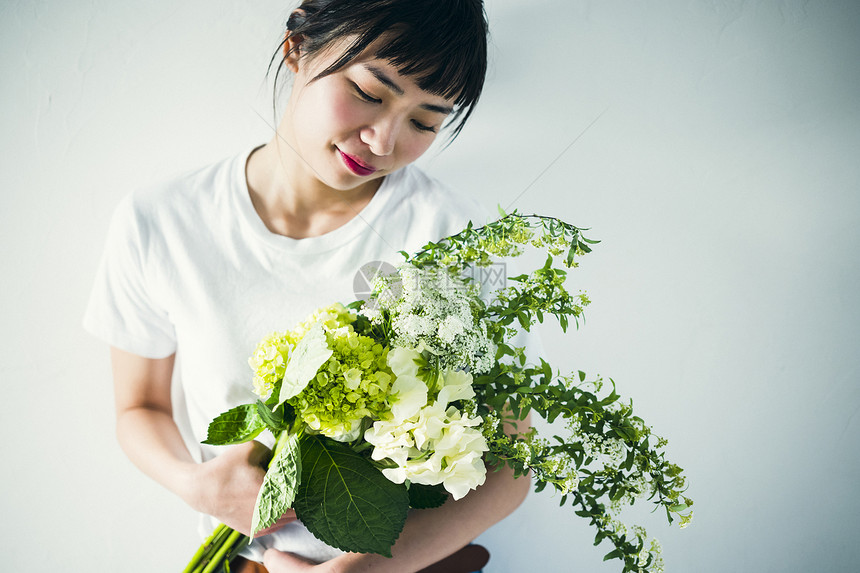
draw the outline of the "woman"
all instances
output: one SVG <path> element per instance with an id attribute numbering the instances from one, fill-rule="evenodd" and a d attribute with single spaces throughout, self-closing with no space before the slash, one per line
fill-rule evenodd
<path id="1" fill-rule="evenodd" d="M 209 531 L 217 520 L 247 534 L 268 448 L 256 442 L 224 448 L 200 446 L 210 419 L 235 405 L 252 401 L 247 360 L 258 340 L 271 331 L 287 329 L 320 305 L 353 299 L 353 282 L 361 266 L 372 261 L 400 261 L 397 250 L 414 251 L 429 241 L 460 230 L 469 219 L 483 218 L 473 203 L 451 193 L 411 165 L 430 146 L 444 126 L 455 137 L 480 95 L 486 68 L 486 25 L 481 0 L 305 0 L 289 18 L 285 39 L 276 54 L 295 79 L 278 131 L 266 144 L 152 188 L 133 192 L 117 208 L 84 326 L 110 344 L 116 397 L 118 439 L 128 456 L 140 469 L 211 519 L 202 528 Z M 417 571 L 457 551 L 520 504 L 530 484 L 504 470 L 488 473 L 486 484 L 457 502 L 450 501 L 436 510 L 412 511 L 389 559 L 377 555 L 343 554 L 317 541 L 289 512 L 244 554 L 274 573 L 294 571 Z M 173 409 L 171 385 L 181 384 L 185 407 Z M 175 420 L 186 420 L 190 429 L 184 436 Z"/>

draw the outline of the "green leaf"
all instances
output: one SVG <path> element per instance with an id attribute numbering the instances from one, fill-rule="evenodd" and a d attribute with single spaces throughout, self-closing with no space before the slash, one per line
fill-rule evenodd
<path id="1" fill-rule="evenodd" d="M 624 553 L 620 548 L 612 551 L 608 553 L 604 556 L 603 561 L 606 561 L 610 559 L 617 558 L 623 558 L 624 554 Z"/>
<path id="2" fill-rule="evenodd" d="M 276 453 L 271 462 L 256 500 L 252 522 L 252 535 L 272 525 L 293 505 L 302 472 L 302 464 L 297 436 L 282 433 L 276 446 Z"/>
<path id="3" fill-rule="evenodd" d="M 332 356 L 333 352 L 328 346 L 326 334 L 320 323 L 316 323 L 308 329 L 291 353 L 285 371 L 279 397 L 279 404 L 299 394 L 315 376 L 322 365 Z"/>
<path id="4" fill-rule="evenodd" d="M 565 265 L 568 267 L 572 266 L 574 262 L 576 251 L 576 246 L 577 245 L 573 244 L 568 251 L 565 261 Z"/>
<path id="5" fill-rule="evenodd" d="M 202 443 L 212 445 L 225 445 L 243 443 L 251 440 L 258 436 L 267 426 L 260 417 L 254 404 L 246 404 L 231 409 L 215 418 L 208 427 L 207 439 Z"/>
<path id="6" fill-rule="evenodd" d="M 530 322 L 527 314 L 523 311 L 519 311 L 517 314 L 517 318 L 521 326 L 528 332 L 530 327 Z"/>
<path id="7" fill-rule="evenodd" d="M 544 270 L 548 270 L 552 268 L 553 262 L 553 255 L 548 253 L 547 258 L 544 264 L 543 268 Z"/>
<path id="8" fill-rule="evenodd" d="M 404 526 L 409 506 L 409 497 L 405 485 L 392 483 L 366 459 L 347 446 L 322 436 L 306 436 L 301 440 L 302 479 L 294 505 L 297 516 L 316 537 L 329 545 L 350 552 L 376 553 L 391 557 L 391 548 Z"/>
<path id="9" fill-rule="evenodd" d="M 420 484 L 410 484 L 408 491 L 410 507 L 417 509 L 426 509 L 440 507 L 448 500 L 448 493 L 441 484 L 436 486 L 431 486 Z"/>
<path id="10" fill-rule="evenodd" d="M 257 413 L 265 425 L 276 435 L 288 429 L 294 420 L 295 414 L 293 409 L 288 403 L 283 403 L 275 408 L 271 408 L 261 401 L 258 400 L 256 404 Z"/>
<path id="11" fill-rule="evenodd" d="M 547 382 L 551 381 L 553 377 L 551 365 L 541 358 L 541 370 L 544 377 Z"/>

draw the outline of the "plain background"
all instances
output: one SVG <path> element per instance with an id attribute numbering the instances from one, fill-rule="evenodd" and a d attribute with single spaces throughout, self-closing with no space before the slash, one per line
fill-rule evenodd
<path id="1" fill-rule="evenodd" d="M 643 509 L 638 512 L 664 545 L 667 570 L 678 572 L 856 571 L 860 560 L 860 415 L 858 331 L 860 280 L 860 5 L 856 2 L 487 0 L 493 56 L 484 98 L 460 139 L 440 154 L 433 151 L 420 162 L 436 176 L 487 205 L 561 216 L 603 241 L 571 276 L 571 289 L 585 289 L 594 301 L 583 327 L 565 337 L 547 328 L 547 357 L 559 367 L 611 376 L 657 433 L 669 438 L 669 457 L 686 469 L 697 517 L 684 531 Z M 0 545 L 6 571 L 177 571 L 197 545 L 195 515 L 128 463 L 115 442 L 107 348 L 81 331 L 80 322 L 111 213 L 120 198 L 132 189 L 217 160 L 270 139 L 271 93 L 264 76 L 292 2 L 219 0 L 175 2 L 81 1 L 0 2 L 0 147 L 2 332 L 0 359 L 3 386 Z M 619 562 L 600 562 L 609 547 L 592 547 L 590 529 L 548 493 L 533 494 L 515 514 L 480 538 L 494 554 L 487 573 L 534 571 L 620 571 Z"/>

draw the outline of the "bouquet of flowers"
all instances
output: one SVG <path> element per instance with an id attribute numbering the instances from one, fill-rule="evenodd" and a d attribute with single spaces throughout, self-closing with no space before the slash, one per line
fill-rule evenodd
<path id="1" fill-rule="evenodd" d="M 481 227 L 467 226 L 462 232 L 428 245 L 389 274 L 377 274 L 370 297 L 345 306 L 338 303 L 320 309 L 290 331 L 273 333 L 261 341 L 250 359 L 257 402 L 232 408 L 211 422 L 206 443 L 220 445 L 242 443 L 270 430 L 278 439 L 255 508 L 252 528 L 255 533 L 273 524 L 289 508 L 318 539 L 341 550 L 389 555 L 411 508 L 431 508 L 462 497 L 485 482 L 487 466 L 509 465 L 518 477 L 531 472 L 538 492 L 550 486 L 596 529 L 595 545 L 607 540 L 614 548 L 604 557 L 623 560 L 623 571 L 663 571 L 659 543 L 638 526 L 629 529 L 617 518 L 621 507 L 645 497 L 664 509 L 670 524 L 676 514 L 684 527 L 692 517 L 681 468 L 664 459 L 665 440 L 654 435 L 626 402 L 600 378 L 590 379 L 583 372 L 559 374 L 542 357 L 533 365 L 523 348 L 512 343 L 516 334 L 553 315 L 565 332 L 572 320 L 576 325 L 589 301 L 585 293 L 571 294 L 565 288 L 566 271 L 597 242 L 585 238 L 580 229 L 556 218 L 513 213 Z M 546 264 L 530 273 L 508 278 L 509 285 L 487 297 L 468 270 L 492 265 L 495 257 L 517 257 L 528 245 L 547 251 Z M 200 548 L 185 572 L 229 570 L 229 560 L 247 544 L 248 538 L 221 525 Z M 534 428 L 523 434 L 513 433 L 514 423 L 532 412 L 566 427 L 566 436 L 541 437 Z"/>

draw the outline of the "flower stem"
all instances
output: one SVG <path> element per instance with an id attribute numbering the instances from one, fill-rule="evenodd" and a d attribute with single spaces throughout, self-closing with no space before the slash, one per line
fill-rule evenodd
<path id="1" fill-rule="evenodd" d="M 240 551 L 250 543 L 250 538 L 234 530 L 223 524 L 219 524 L 197 550 L 191 560 L 185 568 L 182 573 L 212 573 L 216 571 L 223 571 L 222 567 L 227 563 L 226 571 L 229 571 L 229 561 L 238 555 Z M 272 461 L 289 439 L 289 431 L 283 431 L 277 437 L 277 442 L 272 457 L 267 465 L 271 466 Z"/>
<path id="2" fill-rule="evenodd" d="M 224 559 L 231 551 L 234 544 L 239 541 L 243 535 L 237 531 L 230 530 L 230 535 L 218 550 L 208 565 L 204 568 L 202 573 L 213 573 L 217 568 L 221 566 Z"/>
<path id="3" fill-rule="evenodd" d="M 198 549 L 182 573 L 193 573 L 199 564 L 210 551 L 216 539 L 227 525 L 219 524 L 210 535 Z"/>
<path id="4" fill-rule="evenodd" d="M 203 544 L 185 570 L 189 573 L 202 573 L 215 558 L 220 551 L 225 547 L 229 550 L 230 548 L 228 544 L 230 536 L 234 531 L 226 525 L 219 524 L 215 529 L 207 542 Z"/>

